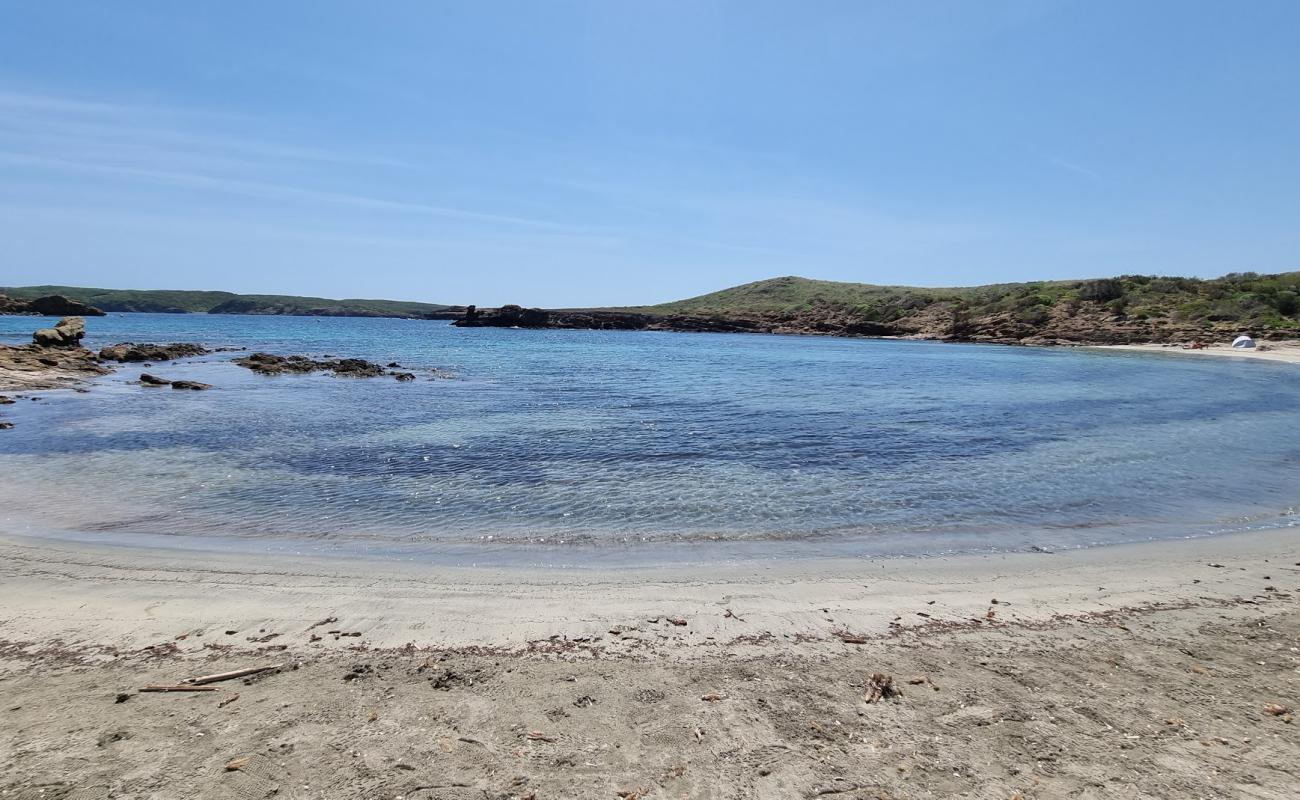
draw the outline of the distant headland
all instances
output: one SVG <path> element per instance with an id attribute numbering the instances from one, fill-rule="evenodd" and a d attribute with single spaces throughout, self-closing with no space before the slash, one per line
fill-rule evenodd
<path id="1" fill-rule="evenodd" d="M 0 287 L 0 313 L 41 313 L 22 304 L 50 304 L 51 295 L 108 312 L 127 312 L 386 317 L 452 320 L 461 327 L 710 331 L 922 338 L 934 340 L 1020 344 L 1125 344 L 1198 340 L 1247 330 L 1261 338 L 1294 338 L 1300 331 L 1300 271 L 1267 275 L 1247 272 L 1210 279 L 1133 275 L 1097 279 L 1011 283 L 959 288 L 928 288 L 825 281 L 789 276 L 759 281 L 692 298 L 658 305 L 587 309 L 542 309 L 511 305 L 493 309 L 401 301 L 237 294 L 215 291 L 97 289 L 61 286 Z"/>

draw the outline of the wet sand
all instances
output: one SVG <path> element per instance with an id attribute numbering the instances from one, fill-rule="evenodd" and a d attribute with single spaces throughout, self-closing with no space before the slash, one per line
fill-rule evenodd
<path id="1" fill-rule="evenodd" d="M 1265 707 L 1300 705 L 1300 542 L 1289 530 L 1068 552 L 638 571 L 496 571 L 269 556 L 164 552 L 0 539 L 0 674 L 8 723 L 0 738 L 0 797 L 598 798 L 637 797 L 1248 797 L 1293 798 L 1300 765 L 1300 726 Z M 138 694 L 140 686 L 269 662 L 284 670 L 222 683 L 211 693 Z M 866 684 L 874 672 L 890 674 L 903 695 L 866 703 Z"/>

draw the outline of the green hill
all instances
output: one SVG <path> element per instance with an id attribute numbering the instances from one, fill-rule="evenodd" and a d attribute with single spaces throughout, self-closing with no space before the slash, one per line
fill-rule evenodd
<path id="1" fill-rule="evenodd" d="M 1259 330 L 1295 330 L 1300 328 L 1300 271 L 1278 274 L 1235 273 L 1213 279 L 1129 275 L 1102 279 L 1016 283 L 957 288 L 918 288 L 814 280 L 796 277 L 782 277 L 755 282 L 684 300 L 634 309 L 645 313 L 732 316 L 779 314 L 833 313 L 872 322 L 890 323 L 915 316 L 940 305 L 950 314 L 970 319 L 1001 317 L 1031 326 L 1045 324 L 1054 314 L 1071 315 L 1080 310 L 1101 311 L 1112 317 L 1185 326 L 1228 325 Z"/>
<path id="2" fill-rule="evenodd" d="M 270 295 L 248 295 L 217 291 L 163 290 L 122 290 L 46 285 L 48 286 L 0 287 L 0 293 L 18 299 L 27 299 L 58 294 L 112 312 L 199 313 L 336 316 L 428 317 L 432 315 L 444 315 L 456 309 L 447 305 L 400 301 L 361 299 L 334 299 L 314 297 Z"/>

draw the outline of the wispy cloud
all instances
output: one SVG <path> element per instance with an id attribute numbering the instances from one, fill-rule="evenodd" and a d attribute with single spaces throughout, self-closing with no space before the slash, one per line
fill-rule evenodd
<path id="1" fill-rule="evenodd" d="M 405 215 L 421 215 L 438 219 L 583 235 L 595 228 L 537 217 L 380 196 L 347 188 L 307 185 L 292 178 L 303 178 L 302 162 L 352 167 L 351 176 L 368 185 L 385 182 L 381 171 L 415 168 L 410 162 L 391 157 L 209 132 L 201 111 L 97 102 L 28 93 L 0 92 L 0 165 L 182 187 L 201 192 L 217 192 L 296 203 L 328 204 Z M 339 174 L 308 170 L 307 175 L 338 184 Z"/>
<path id="2" fill-rule="evenodd" d="M 1097 185 L 1101 185 L 1105 183 L 1103 177 L 1098 173 L 1086 167 L 1063 158 L 1053 156 L 1049 158 L 1049 161 L 1060 168 L 1080 176 Z"/>

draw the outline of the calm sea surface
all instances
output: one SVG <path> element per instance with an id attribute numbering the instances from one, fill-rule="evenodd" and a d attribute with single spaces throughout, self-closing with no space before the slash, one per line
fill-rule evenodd
<path id="1" fill-rule="evenodd" d="M 88 320 L 90 347 L 122 341 L 189 341 L 290 354 L 353 356 L 399 362 L 419 380 L 262 377 L 228 363 L 228 352 L 147 371 L 215 384 L 207 393 L 141 388 L 138 364 L 98 381 L 90 393 L 37 392 L 41 399 L 0 408 L 16 428 L 0 432 L 0 531 L 168 546 L 345 554 L 451 563 L 622 565 L 854 555 L 881 556 L 1079 546 L 1293 525 L 1300 494 L 1300 367 L 1154 355 L 803 337 L 453 328 L 443 321 L 182 315 L 112 315 Z M 21 343 L 45 319 L 0 316 L 0 342 Z"/>

